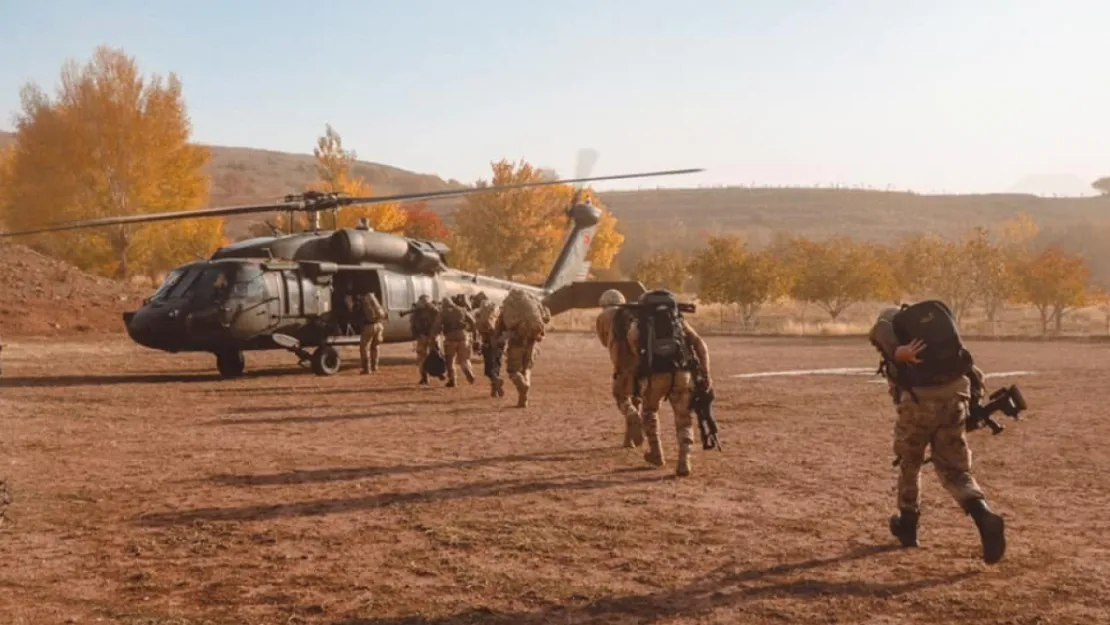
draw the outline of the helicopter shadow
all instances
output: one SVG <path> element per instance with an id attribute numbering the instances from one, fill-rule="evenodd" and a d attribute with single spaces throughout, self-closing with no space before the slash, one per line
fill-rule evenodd
<path id="1" fill-rule="evenodd" d="M 0 388 L 22 388 L 51 387 L 58 388 L 107 385 L 192 383 L 207 383 L 225 381 L 218 373 L 147 373 L 125 374 L 87 374 L 46 376 L 0 377 Z M 258 377 L 284 376 L 301 373 L 301 370 L 287 369 L 271 369 L 245 373 L 243 378 Z"/>
<path id="2" fill-rule="evenodd" d="M 601 446 L 590 448 L 528 454 L 516 454 L 415 465 L 409 464 L 332 469 L 301 470 L 270 474 L 221 474 L 210 477 L 210 481 L 227 486 L 267 486 L 324 483 L 362 479 L 381 476 L 403 475 L 442 470 L 460 470 L 524 462 L 569 462 L 609 454 L 619 447 L 613 446 Z"/>
<path id="3" fill-rule="evenodd" d="M 288 518 L 322 516 L 371 510 L 393 505 L 431 503 L 467 499 L 497 498 L 557 491 L 582 492 L 637 484 L 665 481 L 665 477 L 655 473 L 624 478 L 625 472 L 615 472 L 621 479 L 593 477 L 583 479 L 578 473 L 565 476 L 573 479 L 556 479 L 537 481 L 530 478 L 516 478 L 469 483 L 421 491 L 389 492 L 347 499 L 331 498 L 279 504 L 194 509 L 167 513 L 143 515 L 135 520 L 139 525 L 157 527 L 180 525 L 191 525 L 198 522 L 245 521 L 267 521 Z"/>
<path id="4" fill-rule="evenodd" d="M 349 618 L 333 621 L 330 625 L 466 625 L 479 622 L 495 625 L 545 625 L 549 623 L 593 623 L 622 624 L 659 622 L 681 617 L 704 617 L 718 610 L 740 607 L 751 600 L 770 599 L 816 599 L 833 597 L 887 599 L 960 583 L 981 574 L 977 569 L 931 578 L 885 583 L 862 580 L 845 580 L 839 575 L 831 582 L 820 570 L 900 550 L 895 545 L 869 545 L 856 548 L 839 556 L 812 559 L 762 568 L 735 570 L 736 562 L 724 565 L 689 584 L 648 593 L 606 597 L 570 605 L 554 605 L 534 611 L 503 612 L 485 608 L 474 608 L 440 617 L 407 616 L 403 617 Z M 775 577 L 807 572 L 806 578 L 794 581 L 777 581 Z"/>
<path id="5" fill-rule="evenodd" d="M 415 410 L 387 413 L 377 413 L 361 412 L 332 415 L 314 415 L 227 419 L 223 419 L 206 422 L 202 425 L 274 425 L 324 423 L 345 421 L 412 416 L 418 414 Z"/>

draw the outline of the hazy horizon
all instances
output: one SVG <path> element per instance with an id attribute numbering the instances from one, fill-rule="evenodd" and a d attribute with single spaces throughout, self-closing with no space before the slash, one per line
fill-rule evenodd
<path id="1" fill-rule="evenodd" d="M 1095 194 L 1089 183 L 1110 172 L 1110 159 L 1096 129 L 1110 103 L 1110 90 L 1093 63 L 1110 49 L 1099 31 L 1110 6 L 1090 1 L 983 0 L 971 6 L 949 0 L 927 4 L 801 0 L 771 4 L 710 0 L 682 9 L 658 0 L 515 5 L 479 0 L 468 5 L 416 0 L 392 7 L 350 2 L 197 2 L 175 8 L 129 2 L 19 4 L 0 0 L 0 55 L 20 62 L 0 65 L 0 128 L 12 130 L 22 84 L 33 80 L 52 93 L 67 58 L 85 62 L 100 43 L 120 47 L 136 58 L 143 73 L 180 76 L 196 142 L 307 154 L 330 122 L 360 159 L 470 183 L 489 176 L 489 161 L 522 158 L 570 177 L 578 147 L 592 147 L 601 153 L 594 175 L 690 167 L 706 167 L 703 174 L 603 184 L 599 188 L 730 186 L 857 186 L 939 193 Z"/>

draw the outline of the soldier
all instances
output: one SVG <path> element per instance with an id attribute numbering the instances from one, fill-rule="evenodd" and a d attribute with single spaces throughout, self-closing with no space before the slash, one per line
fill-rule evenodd
<path id="1" fill-rule="evenodd" d="M 425 360 L 431 351 L 436 348 L 437 335 L 433 330 L 439 313 L 435 305 L 427 295 L 421 295 L 411 309 L 404 314 L 411 315 L 410 322 L 410 328 L 416 342 L 417 366 L 420 373 L 420 385 L 428 385 L 428 375 L 424 368 Z"/>
<path id="2" fill-rule="evenodd" d="M 599 304 L 603 309 L 596 319 L 596 334 L 602 345 L 608 350 L 613 367 L 612 386 L 612 393 L 619 411 L 624 416 L 626 423 L 624 447 L 629 448 L 639 447 L 644 441 L 640 411 L 641 399 L 636 388 L 636 353 L 630 350 L 627 341 L 627 313 L 615 307 L 626 302 L 623 294 L 619 290 L 611 289 L 604 292 L 599 299 Z"/>
<path id="3" fill-rule="evenodd" d="M 384 322 L 389 316 L 374 293 L 369 292 L 360 296 L 360 308 L 359 312 L 361 325 L 360 346 L 360 354 L 362 366 L 362 375 L 377 371 L 379 359 L 379 349 L 384 337 Z"/>
<path id="4" fill-rule="evenodd" d="M 485 375 L 490 381 L 490 396 L 495 398 L 504 397 L 503 380 L 500 376 L 501 362 L 505 347 L 502 337 L 498 332 L 497 328 L 500 317 L 500 307 L 481 292 L 475 299 L 478 304 L 478 310 L 475 316 L 475 326 L 482 355 Z"/>
<path id="5" fill-rule="evenodd" d="M 920 471 L 924 463 L 926 447 L 931 446 L 932 462 L 939 480 L 947 491 L 974 521 L 980 534 L 984 562 L 994 564 L 1001 560 L 1005 552 L 1004 520 L 987 506 L 984 493 L 971 473 L 971 453 L 966 442 L 965 434 L 971 394 L 982 394 L 982 372 L 971 362 L 970 353 L 958 365 L 941 368 L 936 365 L 944 352 L 937 351 L 936 360 L 930 363 L 930 352 L 921 353 L 931 344 L 939 346 L 946 341 L 937 333 L 927 341 L 918 338 L 900 342 L 894 330 L 895 318 L 905 308 L 888 308 L 881 313 L 869 333 L 869 340 L 883 357 L 881 369 L 885 374 L 897 414 L 893 445 L 900 471 L 897 483 L 897 504 L 899 512 L 889 519 L 889 529 L 904 547 L 918 547 L 917 530 L 920 506 Z M 966 353 L 956 334 L 955 344 L 959 352 Z M 948 332 L 954 332 L 955 321 L 950 317 L 944 320 L 953 327 Z M 945 318 L 942 313 L 933 315 L 930 321 Z M 935 328 L 946 324 L 930 323 Z"/>
<path id="6" fill-rule="evenodd" d="M 628 331 L 626 342 L 628 349 L 636 355 L 637 381 L 643 393 L 642 412 L 642 427 L 650 449 L 643 456 L 650 465 L 661 467 L 666 464 L 660 441 L 658 412 L 662 401 L 667 398 L 673 410 L 678 450 L 676 476 L 688 476 L 692 472 L 690 454 L 694 439 L 691 401 L 695 386 L 694 374 L 702 376 L 706 390 L 712 387 L 709 355 L 706 343 L 683 317 L 672 294 L 665 290 L 644 293 L 638 302 L 646 307 L 637 314 Z M 655 330 L 649 333 L 644 326 L 650 322 Z M 648 337 L 654 337 L 654 344 L 648 344 Z M 666 350 L 668 342 L 672 349 Z"/>
<path id="7" fill-rule="evenodd" d="M 524 408 L 528 406 L 531 381 L 531 371 L 534 366 L 538 350 L 537 345 L 545 339 L 546 327 L 551 318 L 550 311 L 539 300 L 519 289 L 511 289 L 503 302 L 500 316 L 497 321 L 496 332 L 506 343 L 506 371 L 518 392 L 518 407 Z"/>
<path id="8" fill-rule="evenodd" d="M 442 305 L 440 313 L 433 328 L 433 334 L 438 335 L 441 331 L 444 336 L 444 353 L 447 370 L 447 387 L 451 388 L 457 386 L 456 379 L 456 365 L 460 366 L 469 384 L 473 384 L 475 380 L 471 366 L 471 337 L 475 324 L 475 320 L 468 310 L 456 300 L 445 297 L 442 301 Z"/>

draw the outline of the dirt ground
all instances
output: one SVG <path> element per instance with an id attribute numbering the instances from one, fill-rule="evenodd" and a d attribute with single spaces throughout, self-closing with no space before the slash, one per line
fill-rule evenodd
<path id="1" fill-rule="evenodd" d="M 1058 624 L 1110 622 L 1110 484 L 1105 409 L 1110 346 L 1093 344 L 989 343 L 972 345 L 985 371 L 1034 371 L 1033 375 L 988 380 L 991 387 L 1018 382 L 1032 407 L 1018 424 L 1000 415 L 1004 434 L 971 433 L 976 472 L 994 507 L 1007 518 L 1009 550 L 997 567 L 981 563 L 976 530 L 925 468 L 921 550 L 897 550 L 885 524 L 894 504 L 891 438 L 893 411 L 884 387 L 863 376 L 729 378 L 731 374 L 817 367 L 872 367 L 876 356 L 862 341 L 710 338 L 724 452 L 696 450 L 692 477 L 673 478 L 673 417 L 664 411 L 666 469 L 649 469 L 638 450 L 621 449 L 623 425 L 609 395 L 607 361 L 595 338 L 557 333 L 545 344 L 535 375 L 534 405 L 518 410 L 511 398 L 490 400 L 483 378 L 475 386 L 418 388 L 409 345 L 389 346 L 377 376 L 358 376 L 356 350 L 347 350 L 348 369 L 328 379 L 300 370 L 286 353 L 249 353 L 246 378 L 218 381 L 211 356 L 158 354 L 116 338 L 9 340 L 0 381 L 0 462 L 11 500 L 0 526 L 0 614 L 4 623 L 257 624 L 391 625 L 625 623 L 959 623 Z"/>

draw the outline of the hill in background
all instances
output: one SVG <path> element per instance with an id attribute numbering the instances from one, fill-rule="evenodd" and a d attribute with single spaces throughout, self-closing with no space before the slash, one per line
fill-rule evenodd
<path id="1" fill-rule="evenodd" d="M 920 195 L 916 193 L 829 188 L 732 188 L 650 189 L 601 193 L 602 200 L 618 218 L 627 242 L 616 260 L 619 268 L 628 273 L 644 253 L 666 248 L 690 249 L 701 245 L 707 233 L 742 232 L 756 246 L 768 243 L 778 232 L 816 238 L 842 234 L 879 242 L 924 232 L 956 236 L 976 225 L 993 225 L 1024 211 L 1048 231 L 1048 239 L 1088 256 L 1096 274 L 1110 278 L 1110 197 L 1045 197 L 1014 193 L 974 195 Z M 209 146 L 213 155 L 207 169 L 211 177 L 211 205 L 230 205 L 278 200 L 286 194 L 300 191 L 315 178 L 314 156 L 238 147 Z M 372 185 L 376 194 L 405 193 L 463 188 L 460 182 L 361 160 L 354 172 Z M 232 239 L 247 237 L 250 227 L 267 217 L 245 216 L 228 219 L 227 232 Z M 429 203 L 432 209 L 448 217 L 462 200 L 456 198 Z M 13 141 L 13 134 L 0 132 L 0 147 Z"/>

